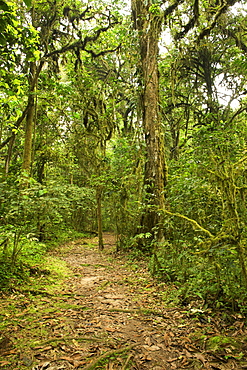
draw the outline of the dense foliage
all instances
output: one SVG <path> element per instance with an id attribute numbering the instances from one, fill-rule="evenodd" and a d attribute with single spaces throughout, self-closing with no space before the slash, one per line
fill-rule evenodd
<path id="1" fill-rule="evenodd" d="M 176 286 L 172 298 L 184 304 L 197 299 L 208 305 L 226 306 L 245 312 L 247 278 L 246 255 L 246 159 L 247 130 L 246 125 L 246 60 L 247 44 L 245 31 L 246 15 L 244 3 L 192 2 L 170 3 L 147 1 L 141 8 L 138 0 L 132 2 L 133 17 L 128 5 L 122 2 L 70 1 L 20 3 L 13 0 L 0 2 L 1 17 L 0 102 L 1 109 L 0 140 L 0 237 L 1 287 L 14 286 L 21 275 L 27 278 L 31 268 L 51 244 L 79 233 L 99 232 L 99 248 L 103 249 L 102 230 L 111 231 L 118 236 L 118 249 L 148 255 L 150 270 L 159 278 Z M 162 194 L 162 202 L 154 200 L 158 193 L 150 174 L 158 163 L 149 157 L 151 141 L 145 120 L 145 94 L 149 83 L 142 63 L 148 55 L 146 48 L 150 37 L 160 39 L 160 55 L 154 55 L 159 73 L 159 96 L 150 103 L 158 102 L 157 134 L 168 171 L 160 174 L 165 178 Z M 147 213 L 156 220 L 149 229 L 143 226 Z M 137 11 L 145 12 L 145 21 L 140 22 L 142 14 Z"/>

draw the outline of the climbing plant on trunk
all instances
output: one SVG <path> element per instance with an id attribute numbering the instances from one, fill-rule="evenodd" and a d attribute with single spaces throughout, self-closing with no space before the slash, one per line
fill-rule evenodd
<path id="1" fill-rule="evenodd" d="M 164 196 L 165 187 L 167 180 L 167 168 L 164 155 L 164 148 L 159 107 L 159 77 L 157 57 L 158 55 L 158 45 L 161 32 L 162 18 L 158 7 L 152 7 L 152 1 L 144 2 L 140 0 L 132 0 L 132 9 L 134 26 L 137 31 L 138 35 L 140 55 L 140 69 L 142 89 L 140 95 L 140 101 L 142 113 L 142 123 L 145 137 L 146 149 L 146 156 L 144 186 L 145 190 L 145 205 L 141 221 L 141 233 L 149 233 L 159 241 L 161 240 L 163 235 L 160 210 L 164 208 L 165 199 Z"/>

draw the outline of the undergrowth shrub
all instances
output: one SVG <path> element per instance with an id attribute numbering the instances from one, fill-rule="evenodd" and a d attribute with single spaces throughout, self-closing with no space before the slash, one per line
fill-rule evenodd
<path id="1" fill-rule="evenodd" d="M 46 250 L 66 241 L 84 236 L 86 231 L 90 231 L 92 223 L 95 218 L 95 196 L 92 190 L 85 188 L 81 188 L 75 185 L 62 185 L 51 183 L 45 186 L 38 183 L 32 179 L 29 180 L 29 186 L 24 188 L 20 186 L 20 178 L 15 179 L 13 187 L 13 178 L 8 178 L 0 184 L 0 261 L 1 265 L 0 278 L 0 288 L 12 285 L 13 281 L 18 281 L 22 279 L 26 279 L 28 275 L 29 266 L 37 262 L 39 265 Z"/>
<path id="2" fill-rule="evenodd" d="M 200 250 L 196 249 L 193 245 L 184 243 L 179 246 L 169 243 L 165 243 L 158 247 L 150 259 L 149 264 L 149 269 L 159 280 L 172 285 L 176 284 L 176 300 L 183 305 L 188 305 L 191 301 L 200 300 L 203 305 L 219 308 L 223 307 L 234 310 L 238 310 L 246 314 L 247 311 L 245 303 L 247 299 L 247 293 L 245 288 L 241 279 L 241 269 L 234 253 L 226 248 L 222 248 L 213 254 L 207 255 L 200 254 Z"/>
<path id="3" fill-rule="evenodd" d="M 34 266 L 42 266 L 43 256 L 47 250 L 47 246 L 45 244 L 37 242 L 36 240 L 31 240 L 27 237 L 21 236 L 18 241 L 18 245 L 15 244 L 16 235 L 10 232 L 6 233 L 7 232 L 2 233 L 2 237 L 0 240 L 0 263 L 1 267 L 0 272 L 0 288 L 1 290 L 13 288 L 20 284 L 22 280 L 26 281 L 28 278 L 33 267 Z"/>
<path id="4" fill-rule="evenodd" d="M 186 304 L 195 299 L 200 299 L 203 304 L 218 307 L 225 307 L 246 312 L 243 302 L 247 299 L 246 289 L 247 285 L 246 276 L 246 220 L 246 157 L 243 153 L 243 144 L 235 134 L 233 143 L 229 138 L 228 132 L 218 133 L 214 143 L 206 130 L 203 135 L 198 133 L 198 147 L 183 153 L 177 161 L 171 161 L 169 171 L 170 175 L 167 190 L 167 211 L 164 215 L 164 225 L 165 242 L 154 248 L 154 252 L 150 262 L 150 270 L 163 280 L 178 287 L 177 294 L 181 303 Z M 234 149 L 236 157 L 231 156 Z M 207 145 L 201 145 L 203 139 Z"/>

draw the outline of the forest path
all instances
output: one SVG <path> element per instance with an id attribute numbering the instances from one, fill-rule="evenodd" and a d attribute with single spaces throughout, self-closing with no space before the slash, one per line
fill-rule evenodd
<path id="1" fill-rule="evenodd" d="M 244 356 L 238 362 L 234 340 L 223 346 L 219 345 L 220 331 L 225 331 L 226 325 L 209 317 L 209 313 L 199 315 L 181 308 L 167 308 L 162 301 L 165 286 L 154 281 L 145 266 L 135 264 L 125 257 L 115 256 L 115 238 L 110 234 L 104 234 L 105 250 L 99 253 L 97 246 L 97 238 L 85 239 L 69 243 L 53 252 L 61 263 L 65 263 L 69 269 L 69 277 L 52 293 L 45 289 L 45 283 L 42 291 L 38 289 L 28 294 L 12 294 L 12 312 L 11 309 L 11 296 L 3 302 L 3 315 L 8 323 L 0 333 L 0 368 L 15 370 L 66 370 L 73 369 L 138 370 L 211 369 L 216 370 L 239 369 L 247 368 Z M 240 318 L 235 324 L 234 332 L 243 334 L 243 322 Z M 219 341 L 213 347 L 207 348 L 207 340 L 213 337 Z M 49 276 L 41 278 L 47 280 Z"/>

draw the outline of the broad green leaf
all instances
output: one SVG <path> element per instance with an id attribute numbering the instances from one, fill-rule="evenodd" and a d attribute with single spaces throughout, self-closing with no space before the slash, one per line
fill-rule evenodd
<path id="1" fill-rule="evenodd" d="M 23 0 L 25 4 L 27 7 L 31 7 L 32 3 L 32 0 Z"/>

